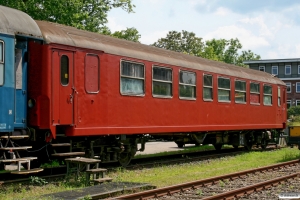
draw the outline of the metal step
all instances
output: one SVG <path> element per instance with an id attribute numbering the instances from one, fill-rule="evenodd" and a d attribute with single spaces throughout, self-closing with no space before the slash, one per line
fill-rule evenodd
<path id="1" fill-rule="evenodd" d="M 14 139 L 22 139 L 27 138 L 30 136 L 28 135 L 16 135 L 12 136 L 0 136 L 1 139 L 9 139 L 7 138 Z"/>
<path id="2" fill-rule="evenodd" d="M 28 170 L 15 171 L 11 171 L 11 174 L 26 174 L 37 173 L 42 171 L 45 169 L 40 168 L 37 168 Z"/>
<path id="3" fill-rule="evenodd" d="M 52 154 L 52 156 L 57 157 L 61 157 L 76 156 L 80 156 L 85 155 L 85 152 L 69 152 L 65 153 L 58 153 Z"/>
<path id="4" fill-rule="evenodd" d="M 51 146 L 56 147 L 67 146 L 71 146 L 71 144 L 69 143 L 58 143 L 54 144 L 51 144 Z"/>
<path id="5" fill-rule="evenodd" d="M 32 148 L 32 146 L 22 146 L 20 147 L 4 147 L 0 148 L 0 150 L 24 150 Z"/>

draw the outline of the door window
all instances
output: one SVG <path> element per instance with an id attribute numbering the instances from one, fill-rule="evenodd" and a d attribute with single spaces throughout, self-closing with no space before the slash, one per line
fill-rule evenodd
<path id="1" fill-rule="evenodd" d="M 4 45 L 3 41 L 0 40 L 0 85 L 1 87 L 4 83 Z"/>
<path id="2" fill-rule="evenodd" d="M 61 62 L 60 62 L 61 64 L 60 69 L 61 83 L 64 87 L 65 86 L 69 84 L 69 60 L 68 56 L 64 55 L 62 56 L 61 57 Z"/>

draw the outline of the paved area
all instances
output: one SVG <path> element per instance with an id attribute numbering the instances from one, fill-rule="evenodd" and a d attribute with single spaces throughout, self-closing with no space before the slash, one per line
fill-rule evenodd
<path id="1" fill-rule="evenodd" d="M 145 151 L 141 152 L 137 152 L 137 155 L 149 154 L 153 154 L 163 152 L 176 151 L 180 151 L 185 149 L 186 148 L 196 146 L 193 144 L 187 144 L 186 143 L 185 148 L 178 148 L 176 143 L 174 142 L 148 142 L 145 147 Z M 139 147 L 140 149 L 140 146 Z"/>

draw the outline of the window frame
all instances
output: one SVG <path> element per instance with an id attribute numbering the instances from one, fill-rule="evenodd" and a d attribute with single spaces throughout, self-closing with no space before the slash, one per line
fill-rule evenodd
<path id="1" fill-rule="evenodd" d="M 179 85 L 178 92 L 179 99 L 186 100 L 196 100 L 197 96 L 197 76 L 196 72 L 185 70 L 181 70 L 180 68 L 179 72 L 178 77 L 179 75 L 178 81 Z M 180 85 L 183 85 L 192 87 L 196 88 L 194 89 L 195 91 L 195 97 L 181 97 L 180 94 Z M 185 72 L 187 73 L 194 74 L 195 76 L 195 82 L 194 86 L 193 84 L 180 83 L 180 74 L 181 72 Z"/>
<path id="2" fill-rule="evenodd" d="M 169 67 L 162 66 L 156 65 L 152 65 L 152 96 L 156 98 L 161 98 L 168 99 L 173 98 L 173 83 L 174 85 L 173 80 L 174 80 L 173 77 L 173 68 Z M 160 95 L 154 94 L 154 86 L 153 82 L 170 83 L 171 83 L 171 94 L 170 96 L 164 95 Z M 167 81 L 155 79 L 153 78 L 154 76 L 153 69 L 156 68 L 161 68 L 171 70 L 171 81 Z"/>
<path id="3" fill-rule="evenodd" d="M 70 83 L 70 60 L 68 55 L 64 54 L 60 56 L 60 83 L 63 87 L 67 87 Z M 68 80 L 67 84 L 63 84 L 62 81 L 63 80 L 62 77 L 62 58 L 65 57 L 66 57 L 68 62 L 67 65 L 67 72 L 68 76 L 67 80 Z"/>
<path id="4" fill-rule="evenodd" d="M 281 89 L 282 88 L 278 87 L 277 92 L 277 96 L 278 106 L 280 107 L 282 103 L 281 100 L 282 102 L 281 95 Z"/>
<path id="5" fill-rule="evenodd" d="M 4 85 L 5 83 L 5 42 L 2 40 L 0 40 L 0 43 L 2 43 L 2 60 L 0 60 L 0 64 L 4 65 L 3 66 L 3 70 L 2 68 L 3 72 L 2 70 L 3 76 L 3 83 L 1 84 L 0 82 L 0 87 Z"/>
<path id="6" fill-rule="evenodd" d="M 273 98 L 272 100 L 273 96 L 273 89 L 272 85 L 267 84 L 263 84 L 263 97 L 267 96 L 271 96 L 271 104 L 265 104 L 264 97 L 263 100 L 263 105 L 268 106 L 272 106 L 273 104 Z M 266 94 L 265 91 L 265 86 L 269 86 L 271 89 L 271 94 Z"/>
<path id="7" fill-rule="evenodd" d="M 250 101 L 249 99 L 250 104 L 255 105 L 260 105 L 261 103 L 261 91 L 260 93 L 261 90 L 260 85 L 261 87 L 261 83 L 257 82 L 253 81 L 255 82 L 250 82 L 249 88 L 250 96 L 249 95 Z M 257 103 L 251 102 L 251 97 L 250 99 L 251 94 L 258 94 L 259 96 L 259 103 Z M 259 88 L 258 86 L 259 89 L 259 92 L 252 92 L 251 89 L 251 84 L 258 84 Z"/>
<path id="8" fill-rule="evenodd" d="M 202 93 L 203 97 L 203 101 L 213 101 L 214 97 L 213 93 L 214 95 L 213 88 L 214 84 L 213 75 L 211 74 L 207 74 L 203 73 L 203 95 Z M 212 98 L 210 99 L 204 98 L 204 88 L 210 88 L 211 90 L 211 96 Z M 211 86 L 205 86 L 204 82 L 205 80 L 204 76 L 205 77 L 206 76 L 210 76 L 212 81 L 211 82 Z"/>
<path id="9" fill-rule="evenodd" d="M 218 76 L 218 102 L 230 103 L 231 101 L 231 88 L 232 90 L 231 83 L 231 79 L 230 77 Z M 222 90 L 229 91 L 229 100 L 219 100 L 219 90 Z M 220 78 L 224 79 L 228 79 L 230 84 L 229 85 L 229 89 L 225 88 L 220 88 L 219 85 L 219 80 Z"/>
<path id="10" fill-rule="evenodd" d="M 300 65 L 298 65 L 298 74 L 300 74 Z"/>
<path id="11" fill-rule="evenodd" d="M 295 106 L 298 106 L 298 101 L 300 106 L 300 100 L 296 100 L 296 102 Z"/>
<path id="12" fill-rule="evenodd" d="M 300 84 L 300 82 L 296 82 L 296 89 L 296 93 L 300 93 L 300 89 L 298 92 L 298 86 L 297 85 Z"/>
<path id="13" fill-rule="evenodd" d="M 245 97 L 245 101 L 241 102 L 243 101 L 236 101 L 235 95 L 234 96 L 235 100 L 234 98 L 235 103 L 242 104 L 246 104 L 247 102 L 247 82 L 244 80 L 237 79 L 233 82 L 236 84 L 237 81 L 238 82 L 244 82 L 245 84 L 245 88 L 244 92 L 243 90 L 238 90 L 236 89 L 236 85 L 235 85 L 235 89 L 234 93 L 235 92 L 234 94 L 237 94 L 236 93 L 237 92 L 244 93 Z"/>
<path id="14" fill-rule="evenodd" d="M 291 82 L 285 82 L 285 83 L 287 87 L 286 93 L 287 91 L 287 93 L 291 93 L 292 91 L 292 86 Z M 288 91 L 288 88 L 290 88 L 290 91 Z M 288 85 L 289 85 L 289 86 L 288 87 Z"/>
<path id="15" fill-rule="evenodd" d="M 146 92 L 145 93 L 146 89 L 146 85 L 145 82 L 146 84 L 145 69 L 145 64 L 141 62 L 134 61 L 122 59 L 120 61 L 120 69 L 119 67 L 120 71 L 120 94 L 124 96 L 131 96 L 144 97 Z M 143 93 L 139 94 L 129 93 L 122 93 L 122 76 L 123 78 L 134 79 L 143 80 L 144 84 L 143 85 Z M 143 78 L 135 77 L 124 75 L 122 75 L 122 62 L 126 62 L 136 64 L 142 65 L 144 70 L 143 71 Z"/>
<path id="16" fill-rule="evenodd" d="M 261 71 L 265 72 L 265 66 L 259 66 L 259 71 Z M 264 70 L 261 70 L 262 69 Z"/>
<path id="17" fill-rule="evenodd" d="M 276 65 L 272 66 L 272 74 L 274 75 L 278 75 L 278 66 L 274 66 Z M 273 73 L 273 69 L 276 69 L 276 73 Z"/>
<path id="18" fill-rule="evenodd" d="M 88 53 L 85 56 L 85 64 L 84 69 L 85 67 L 84 73 L 85 81 L 84 85 L 86 86 L 84 86 L 86 93 L 91 94 L 96 94 L 100 92 L 100 58 L 98 54 Z M 87 90 L 86 85 L 87 72 L 86 71 L 87 63 L 86 63 L 88 55 L 89 56 L 93 56 L 97 57 L 98 61 L 98 79 L 97 77 L 98 83 L 98 90 L 96 91 L 91 92 Z"/>
<path id="19" fill-rule="evenodd" d="M 285 65 L 285 75 L 291 75 L 291 65 Z M 290 70 L 290 73 L 288 73 L 290 74 L 286 73 L 286 71 L 289 66 Z"/>

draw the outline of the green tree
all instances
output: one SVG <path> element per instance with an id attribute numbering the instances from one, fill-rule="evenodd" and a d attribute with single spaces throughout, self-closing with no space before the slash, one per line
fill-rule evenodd
<path id="1" fill-rule="evenodd" d="M 102 32 L 107 33 L 108 28 L 104 25 L 107 23 L 107 14 L 111 9 L 116 8 L 121 8 L 129 13 L 133 11 L 134 6 L 131 2 L 131 0 L 0 0 L 0 5 L 11 7 L 25 12 L 30 15 L 33 19 L 38 20 L 42 20 L 54 22 L 71 26 L 81 29 L 90 31 L 95 32 Z"/>
<path id="2" fill-rule="evenodd" d="M 201 56 L 204 47 L 204 43 L 202 42 L 202 38 L 196 37 L 195 33 L 182 30 L 184 31 L 180 32 L 174 31 L 169 31 L 169 32 L 166 37 L 167 38 L 162 38 L 153 44 L 151 45 L 158 47 L 163 48 L 174 51 L 179 52 L 187 53 L 188 54 L 197 56 Z"/>
<path id="3" fill-rule="evenodd" d="M 137 30 L 138 29 L 136 29 L 132 27 L 133 28 L 127 28 L 126 30 L 118 31 L 114 32 L 111 36 L 123 39 L 132 41 L 137 42 L 139 42 L 139 40 L 141 36 Z"/>
<path id="4" fill-rule="evenodd" d="M 151 45 L 158 47 L 189 54 L 209 59 L 237 65 L 244 66 L 243 61 L 248 60 L 255 60 L 260 59 L 259 55 L 255 54 L 250 50 L 245 51 L 241 51 L 242 45 L 238 39 L 232 39 L 228 40 L 224 39 L 214 39 L 205 41 L 205 44 L 202 40 L 202 38 L 196 37 L 195 33 L 182 30 L 182 32 L 170 31 L 165 38 L 161 38 L 156 42 Z"/>

